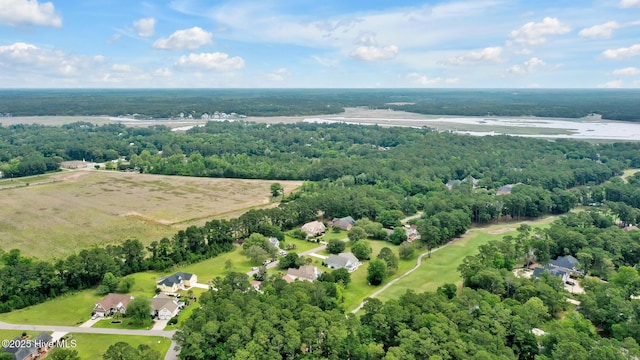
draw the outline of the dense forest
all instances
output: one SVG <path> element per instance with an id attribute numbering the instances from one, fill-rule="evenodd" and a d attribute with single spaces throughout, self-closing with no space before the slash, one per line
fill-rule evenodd
<path id="1" fill-rule="evenodd" d="M 639 121 L 640 92 L 636 90 L 557 90 L 515 89 L 493 90 L 437 89 L 248 89 L 112 90 L 85 89 L 81 90 L 0 90 L 0 114 L 10 114 L 14 116 L 53 115 L 104 115 L 115 116 L 134 115 L 151 118 L 166 118 L 177 117 L 181 114 L 197 117 L 205 113 L 211 114 L 216 111 L 252 116 L 304 115 L 333 114 L 342 112 L 345 107 L 363 106 L 378 109 L 390 108 L 425 114 L 480 116 L 529 116 L 579 118 L 594 113 L 601 114 L 604 119 L 634 121 Z"/>
<path id="2" fill-rule="evenodd" d="M 396 242 L 395 236 L 380 235 L 378 224 L 393 225 L 400 217 L 422 211 L 424 216 L 414 221 L 422 237 L 416 246 L 434 248 L 464 233 L 471 225 L 565 213 L 581 203 L 594 211 L 566 215 L 544 230 L 520 229 L 519 235 L 481 247 L 479 255 L 467 258 L 460 269 L 466 287 L 460 290 L 450 284 L 433 293 L 405 295 L 387 303 L 368 300 L 362 316 L 346 315 L 340 301 L 341 279 L 327 275 L 318 284 L 296 283 L 288 285 L 277 279 L 266 280 L 264 293 L 249 291 L 246 275 L 234 273 L 215 282 L 220 291 L 201 296 L 202 307 L 185 325 L 179 336 L 182 359 L 239 358 L 476 359 L 626 359 L 639 355 L 636 305 L 630 297 L 640 291 L 640 278 L 633 266 L 640 261 L 639 232 L 624 232 L 619 227 L 640 221 L 639 176 L 628 177 L 627 182 L 613 178 L 626 168 L 640 165 L 640 144 L 597 145 L 569 140 L 551 141 L 503 136 L 471 137 L 417 129 L 337 124 L 312 124 L 270 125 L 239 122 L 212 122 L 184 133 L 171 132 L 167 127 L 130 128 L 117 124 L 99 126 L 81 122 L 54 128 L 40 125 L 0 126 L 0 169 L 5 177 L 26 176 L 56 169 L 63 160 L 115 161 L 114 169 L 170 175 L 305 180 L 300 190 L 284 196 L 278 207 L 250 211 L 232 220 L 213 220 L 200 227 L 193 226 L 144 247 L 138 239 L 123 239 L 123 244 L 90 248 L 51 263 L 24 257 L 15 249 L 0 256 L 0 311 L 9 311 L 44 301 L 67 292 L 99 286 L 104 280 L 150 269 L 161 270 L 214 257 L 257 234 L 283 239 L 284 233 L 310 220 L 353 216 L 366 237 Z M 576 255 L 587 273 L 611 282 L 585 281 L 584 307 L 572 312 L 559 279 L 551 276 L 529 279 L 514 277 L 512 268 L 534 261 L 543 262 L 560 255 Z M 538 340 L 529 330 L 543 326 L 550 334 Z M 380 255 L 373 263 L 388 264 L 390 258 Z M 612 293 L 617 301 L 612 306 L 605 303 Z M 615 316 L 618 307 L 624 316 Z"/>

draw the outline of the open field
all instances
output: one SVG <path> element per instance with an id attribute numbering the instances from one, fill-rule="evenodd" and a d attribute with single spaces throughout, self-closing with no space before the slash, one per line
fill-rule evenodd
<path id="1" fill-rule="evenodd" d="M 434 291 L 440 286 L 447 283 L 453 283 L 460 286 L 462 280 L 457 268 L 465 257 L 476 254 L 478 247 L 491 241 L 501 239 L 507 235 L 513 235 L 517 233 L 514 229 L 524 222 L 533 227 L 547 227 L 557 216 L 550 216 L 540 220 L 516 222 L 475 228 L 471 229 L 464 237 L 456 240 L 448 246 L 433 253 L 430 258 L 424 257 L 421 265 L 418 269 L 391 286 L 376 297 L 383 301 L 399 297 L 408 290 L 412 290 L 418 293 L 428 291 Z"/>
<path id="2" fill-rule="evenodd" d="M 135 348 L 142 344 L 148 345 L 153 349 L 158 351 L 163 357 L 169 349 L 170 345 L 170 341 L 168 338 L 160 337 L 142 336 L 120 335 L 90 334 L 82 333 L 72 333 L 72 339 L 76 340 L 76 349 L 81 359 L 102 359 L 102 356 L 110 346 L 118 342 L 125 342 Z"/>
<path id="3" fill-rule="evenodd" d="M 146 244 L 174 234 L 179 230 L 191 225 L 200 225 L 211 219 L 237 217 L 251 208 L 272 206 L 269 188 L 273 181 L 230 179 L 199 178 L 88 170 L 63 172 L 14 181 L 10 179 L 0 180 L 0 189 L 4 205 L 0 209 L 0 248 L 7 250 L 18 247 L 24 254 L 44 259 L 58 258 L 95 244 L 102 245 L 122 242 L 127 239 L 135 238 Z M 280 181 L 287 193 L 299 187 L 302 182 Z"/>
<path id="4" fill-rule="evenodd" d="M 18 324 L 51 325 L 74 326 L 78 325 L 90 319 L 91 314 L 96 303 L 101 297 L 97 295 L 95 289 L 90 289 L 70 294 L 66 294 L 42 303 L 7 313 L 0 314 L 0 321 L 9 323 Z"/>
<path id="5" fill-rule="evenodd" d="M 15 330 L 0 330 L 0 340 L 9 340 L 13 339 L 18 336 L 21 336 L 23 331 Z M 25 331 L 29 337 L 30 336 L 31 338 L 35 337 L 41 333 L 42 332 L 36 331 Z"/>

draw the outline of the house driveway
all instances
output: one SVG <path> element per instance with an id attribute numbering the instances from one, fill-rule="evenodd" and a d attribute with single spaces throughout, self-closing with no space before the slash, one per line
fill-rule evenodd
<path id="1" fill-rule="evenodd" d="M 208 290 L 210 287 L 209 285 L 200 283 L 193 283 L 191 287 L 199 288 Z"/>
<path id="2" fill-rule="evenodd" d="M 167 325 L 169 320 L 155 320 L 153 327 L 152 326 L 151 330 L 164 330 L 164 329 Z"/>
<path id="3" fill-rule="evenodd" d="M 315 253 L 310 253 L 309 256 L 311 256 L 319 258 L 324 260 L 327 259 L 327 256 L 320 255 Z"/>
<path id="4" fill-rule="evenodd" d="M 79 327 L 91 327 L 98 322 L 103 319 L 105 318 L 103 317 L 99 317 L 95 319 L 90 319 L 83 323 L 84 324 L 79 325 Z"/>

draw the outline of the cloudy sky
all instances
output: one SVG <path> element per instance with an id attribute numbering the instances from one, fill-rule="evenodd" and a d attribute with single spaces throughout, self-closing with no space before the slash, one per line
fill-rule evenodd
<path id="1" fill-rule="evenodd" d="M 118 0 L 0 0 L 0 87 L 5 88 L 172 88 L 195 87 L 222 88 L 567 88 L 640 88 L 640 0 L 472 0 L 468 1 L 354 0 L 161 0 L 154 1 Z"/>

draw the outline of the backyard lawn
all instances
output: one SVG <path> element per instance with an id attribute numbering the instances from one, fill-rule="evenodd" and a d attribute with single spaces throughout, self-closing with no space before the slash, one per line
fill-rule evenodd
<path id="1" fill-rule="evenodd" d="M 103 354 L 105 353 L 109 346 L 118 342 L 125 342 L 135 348 L 144 343 L 157 351 L 164 357 L 170 346 L 170 341 L 168 338 L 160 337 L 122 335 L 87 334 L 81 333 L 71 333 L 72 337 L 76 342 L 75 350 L 77 350 L 81 359 L 102 359 Z"/>
<path id="2" fill-rule="evenodd" d="M 0 314 L 0 321 L 17 324 L 57 325 L 72 326 L 78 325 L 90 319 L 91 314 L 97 301 L 102 298 L 96 294 L 95 289 L 89 289 L 71 294 L 66 294 L 40 304 L 17 310 L 8 313 Z"/>

